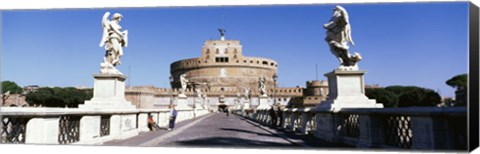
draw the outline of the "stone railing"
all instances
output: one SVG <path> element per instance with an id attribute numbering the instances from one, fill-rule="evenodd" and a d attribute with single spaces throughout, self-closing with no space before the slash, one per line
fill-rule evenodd
<path id="1" fill-rule="evenodd" d="M 314 108 L 296 109 L 283 109 L 279 122 L 283 128 L 294 131 L 306 134 L 311 134 L 319 139 L 331 142 L 351 145 L 362 148 L 414 149 L 435 150 L 466 150 L 467 146 L 467 113 L 465 107 L 440 108 L 434 107 L 413 107 L 409 108 L 357 109 L 343 109 L 338 111 L 322 110 L 315 110 Z M 271 124 L 271 119 L 268 110 L 256 110 L 255 114 L 251 114 L 249 118 L 264 124 Z"/>
<path id="2" fill-rule="evenodd" d="M 167 127 L 169 118 L 169 109 L 155 109 L 111 110 L 103 110 L 99 111 L 84 109 L 52 108 L 28 108 L 2 107 L 0 110 L 0 117 L 1 121 L 0 128 L 0 143 L 39 144 L 100 144 L 107 141 L 128 138 L 136 135 L 140 132 L 149 131 L 147 124 L 147 118 L 149 113 L 153 115 L 155 121 L 162 127 Z M 177 109 L 178 113 L 176 122 L 179 122 L 207 114 L 207 110 L 183 110 Z"/>

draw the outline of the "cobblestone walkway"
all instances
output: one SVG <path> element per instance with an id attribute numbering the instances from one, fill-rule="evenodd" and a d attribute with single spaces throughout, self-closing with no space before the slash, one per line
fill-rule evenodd
<path id="1" fill-rule="evenodd" d="M 299 148 L 303 149 L 314 148 L 350 148 L 347 146 L 324 142 L 309 135 L 304 135 L 265 126 L 239 116 L 232 114 L 228 116 L 224 113 L 214 113 L 191 120 L 185 121 L 177 124 L 176 128 L 172 131 L 161 130 L 159 131 L 143 133 L 138 136 L 122 141 L 114 141 L 103 144 L 106 145 L 139 146 L 146 146 L 169 147 L 175 146 L 194 147 L 224 147 L 233 148 L 237 147 L 246 148 Z"/>

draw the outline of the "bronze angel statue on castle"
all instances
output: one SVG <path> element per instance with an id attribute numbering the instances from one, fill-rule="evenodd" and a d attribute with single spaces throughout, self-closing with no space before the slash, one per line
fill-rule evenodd
<path id="1" fill-rule="evenodd" d="M 331 52 L 336 56 L 340 63 L 340 67 L 337 69 L 348 70 L 358 70 L 357 62 L 359 62 L 362 58 L 359 53 L 355 53 L 350 56 L 348 43 L 354 45 L 351 35 L 351 28 L 347 11 L 342 7 L 337 5 L 334 9 L 333 15 L 329 22 L 322 26 L 327 30 L 326 35 L 325 41 L 329 44 Z"/>
<path id="2" fill-rule="evenodd" d="M 128 43 L 128 30 L 121 31 L 122 27 L 119 24 L 123 17 L 121 14 L 117 13 L 113 14 L 111 22 L 108 19 L 110 12 L 106 12 L 103 17 L 102 20 L 103 35 L 99 47 L 105 47 L 105 55 L 103 63 L 101 65 L 101 74 L 122 74 L 114 67 L 121 64 L 120 58 L 123 54 L 123 50 L 122 47 L 127 47 Z"/>

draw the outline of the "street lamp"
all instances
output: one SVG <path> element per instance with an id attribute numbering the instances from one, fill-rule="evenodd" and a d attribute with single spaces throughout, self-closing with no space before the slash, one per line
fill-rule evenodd
<path id="1" fill-rule="evenodd" d="M 272 76 L 274 83 L 274 91 L 273 96 L 274 100 L 274 104 L 276 104 L 276 97 L 275 99 L 277 88 L 277 81 L 278 77 L 276 73 Z"/>

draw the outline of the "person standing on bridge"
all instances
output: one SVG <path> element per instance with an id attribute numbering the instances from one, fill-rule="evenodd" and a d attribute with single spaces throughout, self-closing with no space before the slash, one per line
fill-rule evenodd
<path id="1" fill-rule="evenodd" d="M 172 130 L 173 129 L 175 125 L 175 121 L 177 116 L 177 110 L 175 108 L 175 104 L 174 106 L 173 104 L 169 106 L 170 110 L 170 112 L 169 125 L 168 130 Z"/>

